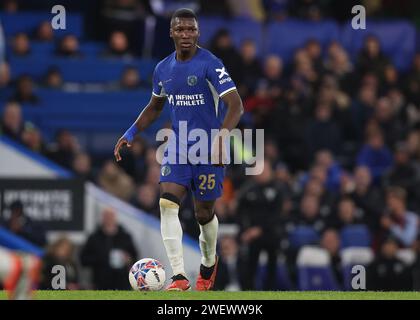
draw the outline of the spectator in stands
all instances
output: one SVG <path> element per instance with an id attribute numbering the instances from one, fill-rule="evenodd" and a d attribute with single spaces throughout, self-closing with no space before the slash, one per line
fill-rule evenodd
<path id="1" fill-rule="evenodd" d="M 10 69 L 9 65 L 6 60 L 6 42 L 5 35 L 3 31 L 3 27 L 0 18 L 0 89 L 7 86 L 10 80 Z"/>
<path id="2" fill-rule="evenodd" d="M 304 47 L 305 51 L 306 51 L 314 69 L 318 74 L 322 74 L 324 71 L 324 69 L 322 57 L 322 50 L 321 45 L 319 41 L 315 39 L 311 39 L 306 42 L 306 43 Z"/>
<path id="3" fill-rule="evenodd" d="M 368 72 L 372 72 L 377 76 L 382 79 L 384 75 L 385 66 L 389 64 L 388 58 L 382 53 L 381 49 L 381 45 L 378 39 L 375 36 L 371 35 L 366 37 L 363 48 L 360 53 L 358 58 L 357 65 L 358 72 L 362 75 Z"/>
<path id="4" fill-rule="evenodd" d="M 325 185 L 329 191 L 333 192 L 337 192 L 339 190 L 340 180 L 343 173 L 343 169 L 340 166 L 338 162 L 334 159 L 334 155 L 328 150 L 319 150 L 315 155 L 315 165 L 325 169 L 327 175 L 326 179 L 326 183 Z"/>
<path id="5" fill-rule="evenodd" d="M 341 142 L 341 134 L 340 129 L 337 124 L 332 117 L 332 107 L 329 105 L 324 103 L 320 103 L 316 106 L 315 113 L 315 119 L 310 120 L 308 126 L 306 130 L 306 145 L 309 151 L 310 157 L 312 159 L 317 151 L 323 149 L 328 150 L 335 154 L 339 153 Z"/>
<path id="6" fill-rule="evenodd" d="M 130 50 L 129 43 L 127 37 L 125 33 L 121 31 L 115 31 L 111 33 L 108 42 L 108 46 L 107 50 L 103 53 L 103 57 L 108 58 L 121 58 L 130 59 L 134 58 L 134 53 Z"/>
<path id="7" fill-rule="evenodd" d="M 245 98 L 248 96 L 253 94 L 256 86 L 257 80 L 259 78 L 262 76 L 262 69 L 259 60 L 256 55 L 257 51 L 256 45 L 254 41 L 250 39 L 245 39 L 241 44 L 240 52 L 239 53 L 241 58 L 240 63 L 241 76 L 237 81 L 237 86 L 239 90 L 241 97 Z"/>
<path id="8" fill-rule="evenodd" d="M 53 30 L 51 26 L 51 22 L 46 20 L 46 21 L 41 22 L 38 26 L 35 33 L 35 40 L 43 42 L 52 42 L 54 39 L 54 34 Z"/>
<path id="9" fill-rule="evenodd" d="M 259 175 L 253 176 L 253 180 L 243 186 L 239 192 L 237 213 L 241 228 L 239 237 L 242 244 L 248 247 L 247 264 L 249 268 L 249 273 L 247 289 L 255 288 L 255 276 L 259 260 L 260 253 L 263 251 L 268 254 L 268 273 L 264 289 L 274 289 L 275 283 L 275 274 L 277 257 L 279 246 L 279 232 L 281 227 L 279 223 L 280 219 L 283 200 L 285 193 L 284 186 L 280 185 L 275 181 L 271 164 L 265 159 L 263 172 Z"/>
<path id="10" fill-rule="evenodd" d="M 419 219 L 417 214 L 407 210 L 406 203 L 406 199 L 407 195 L 405 190 L 400 187 L 391 187 L 387 190 L 386 199 L 386 205 L 385 212 L 382 216 L 381 221 L 381 225 L 385 233 L 385 237 L 392 236 L 400 247 L 407 248 L 413 247 L 419 233 Z"/>
<path id="11" fill-rule="evenodd" d="M 234 46 L 233 41 L 231 35 L 227 29 L 219 29 L 216 33 L 212 39 L 209 46 L 210 51 L 217 57 L 222 60 L 232 79 L 236 82 L 240 79 L 241 72 L 240 69 L 240 58 L 239 54 Z"/>
<path id="12" fill-rule="evenodd" d="M 11 13 L 16 13 L 19 9 L 19 5 L 17 0 L 5 0 L 3 3 L 3 8 L 4 12 Z"/>
<path id="13" fill-rule="evenodd" d="M 49 68 L 45 77 L 44 83 L 43 83 L 46 88 L 53 89 L 62 89 L 63 87 L 64 82 L 60 70 L 56 67 L 53 67 Z"/>
<path id="14" fill-rule="evenodd" d="M 386 93 L 387 92 L 391 89 L 399 87 L 401 87 L 400 82 L 399 74 L 398 71 L 394 65 L 390 63 L 390 64 L 385 65 L 384 70 L 384 76 L 383 81 L 381 85 L 382 88 L 382 92 Z"/>
<path id="15" fill-rule="evenodd" d="M 317 197 L 312 195 L 304 194 L 300 202 L 299 207 L 300 205 L 299 211 L 296 216 L 295 224 L 299 226 L 307 226 L 311 227 L 320 234 L 323 232 L 326 226 L 326 222 L 324 218 L 320 214 L 320 201 Z"/>
<path id="16" fill-rule="evenodd" d="M 14 55 L 20 57 L 24 57 L 30 55 L 31 52 L 29 39 L 28 35 L 22 32 L 20 32 L 13 37 L 12 44 L 12 51 Z"/>
<path id="17" fill-rule="evenodd" d="M 348 196 L 343 196 L 339 201 L 337 207 L 337 211 L 333 214 L 331 219 L 330 226 L 337 230 L 340 230 L 345 227 L 350 225 L 365 224 L 363 217 L 363 211 L 357 208 L 352 198 Z"/>
<path id="18" fill-rule="evenodd" d="M 81 52 L 80 51 L 79 45 L 79 41 L 75 35 L 69 34 L 67 35 L 66 35 L 60 40 L 56 51 L 56 55 L 58 56 L 70 58 L 80 58 L 83 56 Z"/>
<path id="19" fill-rule="evenodd" d="M 72 167 L 72 163 L 76 153 L 79 152 L 80 147 L 78 143 L 77 139 L 69 130 L 63 129 L 59 130 L 56 136 L 55 143 L 49 147 L 48 153 L 47 155 L 50 159 L 63 166 L 70 169 Z"/>
<path id="20" fill-rule="evenodd" d="M 138 253 L 135 247 L 131 236 L 122 226 L 118 224 L 116 211 L 111 208 L 106 208 L 102 211 L 101 222 L 94 233 L 89 236 L 86 243 L 82 249 L 80 256 L 82 265 L 88 267 L 92 268 L 93 280 L 94 288 L 98 290 L 128 290 L 130 287 L 127 276 L 130 267 L 137 259 Z"/>
<path id="21" fill-rule="evenodd" d="M 407 147 L 409 154 L 411 160 L 417 165 L 417 161 L 419 161 L 420 159 L 420 130 L 418 129 L 413 129 L 408 133 L 406 141 Z"/>
<path id="22" fill-rule="evenodd" d="M 40 224 L 34 221 L 25 214 L 23 204 L 20 200 L 16 200 L 11 203 L 10 208 L 10 218 L 5 223 L 6 227 L 12 232 L 17 235 L 38 246 L 44 247 L 46 243 L 46 236 L 45 231 Z"/>
<path id="23" fill-rule="evenodd" d="M 298 49 L 295 54 L 293 62 L 294 62 L 292 75 L 291 76 L 290 83 L 293 89 L 297 91 L 298 95 L 303 99 L 307 99 L 313 95 L 316 83 L 319 81 L 319 76 L 316 72 L 312 64 L 312 62 L 306 50 L 302 49 Z"/>
<path id="24" fill-rule="evenodd" d="M 40 100 L 38 96 L 35 93 L 34 85 L 34 81 L 32 79 L 29 75 L 22 75 L 17 81 L 17 89 L 13 96 L 12 95 L 11 100 L 15 101 L 22 104 L 38 104 Z"/>
<path id="25" fill-rule="evenodd" d="M 246 270 L 247 264 L 243 257 L 240 253 L 238 243 L 235 237 L 231 235 L 224 235 L 219 240 L 219 245 L 218 243 L 219 250 L 218 275 L 215 281 L 215 290 L 234 291 L 240 291 L 246 288 L 246 279 L 249 275 Z"/>
<path id="26" fill-rule="evenodd" d="M 47 246 L 45 257 L 44 255 L 43 260 L 39 290 L 51 290 L 56 289 L 52 287 L 53 279 L 55 275 L 52 271 L 54 266 L 63 266 L 65 270 L 65 282 L 66 286 L 65 289 L 70 290 L 76 290 L 80 289 L 79 280 L 79 275 L 80 273 L 78 265 L 75 258 L 75 246 L 67 236 L 62 236 Z"/>
<path id="27" fill-rule="evenodd" d="M 408 291 L 413 289 L 412 272 L 412 268 L 404 263 L 397 257 L 398 247 L 398 242 L 393 238 L 389 236 L 382 245 L 379 252 L 376 256 L 374 260 L 368 268 L 368 271 L 366 276 L 367 282 L 367 289 L 375 291 Z"/>
<path id="28" fill-rule="evenodd" d="M 379 226 L 379 218 L 382 212 L 383 208 L 383 197 L 379 188 L 373 185 L 372 180 L 372 176 L 370 171 L 368 167 L 364 166 L 359 166 L 354 169 L 354 190 L 349 190 L 349 194 L 357 207 L 363 210 L 363 216 L 365 217 L 366 221 L 372 230 L 377 230 Z"/>
<path id="29" fill-rule="evenodd" d="M 146 83 L 145 83 L 141 77 L 140 73 L 138 68 L 134 67 L 126 67 L 121 76 L 120 80 L 117 86 L 116 85 L 116 89 L 121 90 L 138 90 L 142 88 L 146 88 L 150 85 Z"/>
<path id="30" fill-rule="evenodd" d="M 420 179 L 418 170 L 410 159 L 409 151 L 407 145 L 403 142 L 399 142 L 396 146 L 394 154 L 394 165 L 386 175 L 384 178 L 385 185 L 390 186 L 398 186 L 404 189 L 407 193 L 407 202 L 410 208 L 416 208 L 419 194 L 419 185 Z"/>
<path id="31" fill-rule="evenodd" d="M 132 201 L 133 205 L 146 212 L 152 214 L 157 217 L 161 216 L 160 215 L 159 200 L 159 190 L 156 185 L 146 183 L 141 185 L 137 187 L 136 194 L 134 200 Z"/>
<path id="32" fill-rule="evenodd" d="M 91 157 L 87 153 L 83 152 L 79 152 L 74 155 L 74 156 L 72 164 L 72 169 L 76 176 L 84 180 L 94 181 L 94 175 L 92 171 Z"/>
<path id="33" fill-rule="evenodd" d="M 123 200 L 128 201 L 130 200 L 133 194 L 134 188 L 134 183 L 130 176 L 129 176 L 113 161 L 108 159 L 102 167 L 98 175 L 97 181 L 100 187 L 109 192 L 115 196 Z"/>
<path id="34" fill-rule="evenodd" d="M 268 82 L 269 97 L 277 103 L 282 96 L 284 87 L 283 70 L 283 62 L 281 58 L 277 55 L 269 55 L 265 58 L 264 62 L 263 73 L 263 78 L 267 80 Z"/>
<path id="35" fill-rule="evenodd" d="M 43 140 L 41 131 L 32 123 L 30 122 L 26 122 L 23 130 L 21 140 L 24 145 L 32 151 L 38 153 L 42 155 L 46 155 L 47 154 L 47 150 L 46 145 L 45 145 Z"/>
<path id="36" fill-rule="evenodd" d="M 365 84 L 361 86 L 355 99 L 353 99 L 351 106 L 351 111 L 353 123 L 353 127 L 356 131 L 355 135 L 358 142 L 363 139 L 364 132 L 366 125 L 368 121 L 373 115 L 375 111 L 375 106 L 377 105 L 376 86 L 372 84 Z"/>
<path id="37" fill-rule="evenodd" d="M 109 1 L 101 2 L 101 7 L 99 11 L 100 18 L 98 22 L 103 22 L 98 24 L 95 23 L 96 31 L 100 40 L 107 40 L 110 34 L 117 31 L 124 32 L 130 45 L 132 50 L 136 52 L 136 54 L 141 54 L 144 42 L 145 24 L 145 19 L 151 12 L 150 0 L 111 0 Z M 162 2 L 158 2 L 156 7 L 161 8 L 165 6 Z"/>
<path id="38" fill-rule="evenodd" d="M 389 170 L 392 165 L 393 161 L 391 152 L 385 144 L 383 134 L 381 130 L 377 128 L 368 131 L 367 136 L 366 143 L 359 152 L 357 156 L 357 166 L 367 166 L 369 169 L 373 179 L 374 184 L 378 184 L 383 175 Z"/>
<path id="39" fill-rule="evenodd" d="M 325 249 L 326 249 L 330 256 L 331 260 L 331 266 L 336 280 L 339 285 L 343 285 L 343 271 L 341 263 L 340 246 L 340 238 L 338 232 L 334 229 L 330 228 L 325 230 L 322 234 L 320 242 L 320 246 Z"/>
<path id="40" fill-rule="evenodd" d="M 412 66 L 406 78 L 404 87 L 408 101 L 413 103 L 418 106 L 419 104 L 420 106 L 420 52 L 419 52 L 414 55 Z"/>
<path id="41" fill-rule="evenodd" d="M 334 41 L 329 45 L 327 57 L 325 63 L 325 69 L 333 74 L 338 81 L 341 89 L 348 93 L 354 93 L 355 89 L 355 84 L 353 78 L 353 66 L 346 51 L 344 49 L 339 43 Z"/>
<path id="42" fill-rule="evenodd" d="M 21 140 L 21 134 L 23 131 L 23 124 L 22 113 L 21 108 L 19 104 L 15 102 L 7 102 L 4 108 L 3 113 L 1 120 L 0 133 L 5 135 L 14 140 L 19 141 Z"/>
<path id="43" fill-rule="evenodd" d="M 375 108 L 375 112 L 373 118 L 378 124 L 382 130 L 384 134 L 385 140 L 386 145 L 390 147 L 394 146 L 397 141 L 403 138 L 405 131 L 396 115 L 396 110 L 394 110 L 391 104 L 391 100 L 387 97 L 381 97 L 377 102 Z"/>
<path id="44" fill-rule="evenodd" d="M 250 95 L 244 102 L 244 107 L 245 111 L 252 114 L 253 124 L 258 128 L 264 128 L 268 126 L 266 124 L 270 117 L 271 113 L 275 106 L 275 102 L 271 96 L 270 97 L 269 85 L 268 81 L 262 79 L 258 81 L 255 91 L 255 95 Z"/>

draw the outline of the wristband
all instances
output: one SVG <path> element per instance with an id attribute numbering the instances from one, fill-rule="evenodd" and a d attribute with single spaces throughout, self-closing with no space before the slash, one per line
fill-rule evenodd
<path id="1" fill-rule="evenodd" d="M 124 133 L 123 138 L 125 138 L 130 144 L 133 140 L 135 135 L 137 134 L 138 130 L 135 124 L 135 123 Z"/>

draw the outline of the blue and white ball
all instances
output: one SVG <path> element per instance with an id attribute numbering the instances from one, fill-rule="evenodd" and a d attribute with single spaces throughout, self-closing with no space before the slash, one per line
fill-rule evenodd
<path id="1" fill-rule="evenodd" d="M 166 274 L 164 269 L 162 265 L 158 260 L 151 258 L 145 258 L 135 262 L 129 272 L 129 281 L 132 288 L 137 291 L 156 291 L 161 290 L 164 286 L 166 278 Z"/>

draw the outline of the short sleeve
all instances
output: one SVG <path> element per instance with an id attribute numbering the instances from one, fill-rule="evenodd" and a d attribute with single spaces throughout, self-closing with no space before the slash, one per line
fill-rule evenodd
<path id="1" fill-rule="evenodd" d="M 153 87 L 152 93 L 154 96 L 161 97 L 166 97 L 166 94 L 163 87 L 162 82 L 160 79 L 159 74 L 159 64 L 155 69 L 153 73 L 153 79 L 152 77 Z"/>
<path id="2" fill-rule="evenodd" d="M 222 97 L 228 93 L 236 89 L 235 84 L 230 75 L 223 64 L 220 59 L 214 57 L 209 60 L 207 71 L 207 78 L 213 86 L 220 97 Z"/>

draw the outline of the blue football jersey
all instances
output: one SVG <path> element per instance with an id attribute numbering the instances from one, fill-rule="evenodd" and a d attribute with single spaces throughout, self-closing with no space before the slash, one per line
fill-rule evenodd
<path id="1" fill-rule="evenodd" d="M 220 129 L 226 112 L 223 102 L 220 98 L 237 88 L 221 60 L 205 49 L 198 47 L 195 55 L 189 61 L 176 61 L 176 51 L 158 63 L 153 73 L 153 95 L 166 98 L 171 111 L 172 127 L 176 140 L 170 139 L 167 151 L 176 150 L 177 159 L 184 158 L 190 147 L 196 143 L 201 138 L 190 134 L 191 130 L 198 129 L 204 130 L 210 139 L 212 129 Z M 169 146 L 175 143 L 177 143 L 176 149 Z M 208 152 L 210 149 L 210 144 L 208 144 Z M 186 139 L 185 133 L 190 139 Z"/>

